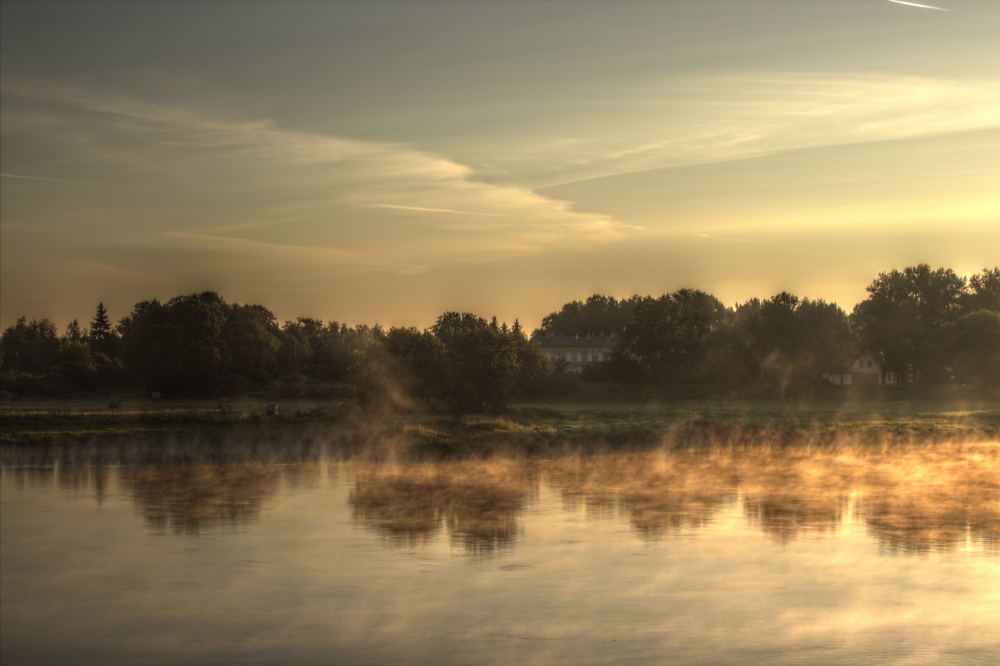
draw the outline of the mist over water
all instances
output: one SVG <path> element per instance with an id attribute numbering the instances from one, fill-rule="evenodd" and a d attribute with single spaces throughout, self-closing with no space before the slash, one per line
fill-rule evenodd
<path id="1" fill-rule="evenodd" d="M 747 663 L 873 663 L 994 663 L 1000 652 L 1000 442 L 717 447 L 534 459 L 448 460 L 354 457 L 316 443 L 234 444 L 128 442 L 108 445 L 2 448 L 2 581 L 0 653 L 5 663 L 417 663 Z"/>

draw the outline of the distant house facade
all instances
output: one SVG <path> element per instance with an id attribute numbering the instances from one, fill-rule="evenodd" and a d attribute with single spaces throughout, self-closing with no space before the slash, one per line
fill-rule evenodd
<path id="1" fill-rule="evenodd" d="M 882 384 L 882 366 L 872 354 L 865 352 L 858 356 L 851 364 L 848 368 L 845 374 L 850 376 L 849 384 L 865 385 L 878 384 Z"/>
<path id="2" fill-rule="evenodd" d="M 614 333 L 607 337 L 603 334 L 595 335 L 588 334 L 580 335 L 556 335 L 549 333 L 542 333 L 533 338 L 538 343 L 544 356 L 551 362 L 564 361 L 568 370 L 575 372 L 580 372 L 588 365 L 608 361 L 614 344 L 617 340 Z"/>
<path id="3" fill-rule="evenodd" d="M 902 368 L 897 368 L 886 365 L 871 353 L 865 352 L 856 357 L 844 373 L 822 373 L 817 378 L 820 382 L 846 386 L 853 385 L 887 385 L 896 386 L 918 383 L 920 379 L 919 372 L 911 362 Z"/>

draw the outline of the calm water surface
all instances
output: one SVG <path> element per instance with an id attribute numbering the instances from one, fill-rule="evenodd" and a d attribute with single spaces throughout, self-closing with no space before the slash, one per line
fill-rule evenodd
<path id="1" fill-rule="evenodd" d="M 222 448 L 133 443 L 128 446 L 3 449 L 0 554 L 0 658 L 4 664 L 108 664 L 246 663 L 339 664 L 998 664 L 1000 658 L 1000 444 L 776 450 L 759 449 L 653 453 L 534 461 L 403 463 L 342 460 L 318 447 Z"/>

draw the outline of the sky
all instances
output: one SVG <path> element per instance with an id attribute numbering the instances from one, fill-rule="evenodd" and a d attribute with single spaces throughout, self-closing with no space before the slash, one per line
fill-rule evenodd
<path id="1" fill-rule="evenodd" d="M 99 300 L 117 320 L 138 301 L 212 289 L 231 302 L 264 304 L 282 320 L 303 316 L 343 322 L 426 327 L 448 309 L 535 326 L 564 303 L 598 292 L 622 298 L 692 288 L 712 292 L 728 305 L 784 291 L 853 308 L 879 272 L 925 262 L 969 275 L 1000 261 L 1000 1 L 837 0 L 602 2 L 539 1 L 351 2 L 2 2 L 0 24 L 0 326 L 21 317 L 89 321 Z"/>

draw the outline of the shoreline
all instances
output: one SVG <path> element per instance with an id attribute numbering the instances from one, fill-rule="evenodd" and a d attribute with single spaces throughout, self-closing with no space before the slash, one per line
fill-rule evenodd
<path id="1" fill-rule="evenodd" d="M 662 402 L 636 401 L 539 401 L 520 403 L 499 414 L 448 415 L 424 409 L 405 412 L 364 412 L 352 401 L 292 401 L 282 404 L 279 416 L 264 416 L 263 402 L 234 400 L 234 413 L 223 416 L 206 401 L 175 401 L 144 410 L 87 409 L 76 403 L 29 405 L 4 404 L 0 416 L 0 445 L 37 445 L 114 442 L 130 440 L 228 442 L 324 442 L 349 452 L 424 457 L 546 456 L 566 451 L 637 450 L 715 446 L 830 444 L 842 441 L 876 444 L 911 441 L 1000 441 L 1000 405 L 993 401 L 940 403 L 904 401 L 834 403 L 823 401 L 733 401 L 697 400 Z"/>

